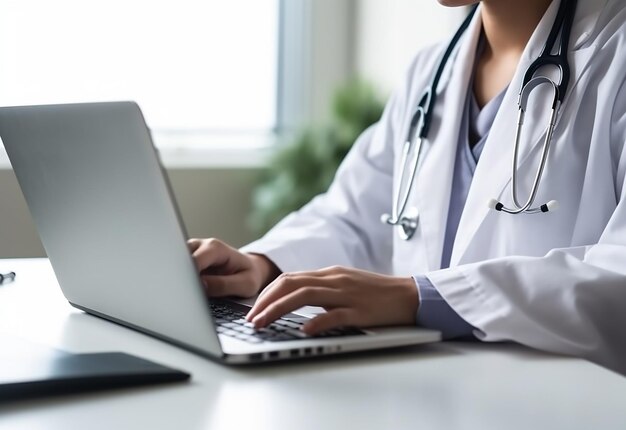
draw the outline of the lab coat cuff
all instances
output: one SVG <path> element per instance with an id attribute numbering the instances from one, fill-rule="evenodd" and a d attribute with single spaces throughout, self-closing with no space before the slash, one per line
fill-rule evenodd
<path id="1" fill-rule="evenodd" d="M 415 275 L 413 278 L 417 285 L 420 302 L 423 302 L 435 300 L 442 300 L 442 297 L 430 281 L 427 276 L 419 275 Z"/>
<path id="2" fill-rule="evenodd" d="M 412 277 L 415 283 L 417 291 L 418 297 L 418 302 L 417 315 L 419 315 L 420 310 L 425 302 L 431 299 L 433 291 L 435 295 L 437 295 L 441 300 L 441 297 L 426 276 L 420 275 L 416 275 Z"/>
<path id="3" fill-rule="evenodd" d="M 419 300 L 419 304 L 416 318 L 416 322 L 418 326 L 440 330 L 444 339 L 448 339 L 469 336 L 473 333 L 474 328 L 455 311 L 445 300 L 427 276 L 414 276 L 413 278 L 417 284 Z"/>
<path id="4" fill-rule="evenodd" d="M 281 272 L 290 272 L 303 270 L 298 263 L 298 260 L 293 251 L 294 250 L 284 246 L 269 243 L 264 240 L 258 240 L 247 245 L 239 249 L 240 252 L 245 253 L 259 254 L 263 255 L 269 259 L 278 267 Z"/>
<path id="5" fill-rule="evenodd" d="M 487 325 L 494 312 L 497 312 L 498 306 L 485 292 L 477 282 L 472 282 L 468 273 L 460 267 L 440 270 L 427 273 L 426 276 L 439 293 L 452 309 L 464 320 L 475 328 L 473 335 L 480 339 L 485 339 L 485 334 L 480 328 Z"/>

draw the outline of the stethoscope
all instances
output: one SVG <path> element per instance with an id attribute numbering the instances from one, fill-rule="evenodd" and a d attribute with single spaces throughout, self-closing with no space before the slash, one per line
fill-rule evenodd
<path id="1" fill-rule="evenodd" d="M 529 213 L 533 214 L 552 211 L 558 208 L 558 201 L 552 200 L 537 207 L 533 207 L 534 202 L 546 163 L 559 109 L 566 93 L 569 82 L 570 72 L 567 56 L 567 51 L 577 0 L 561 0 L 558 12 L 546 42 L 540 55 L 528 68 L 524 76 L 518 99 L 518 117 L 514 147 L 512 181 L 512 193 L 513 207 L 509 208 L 496 199 L 492 199 L 487 203 L 491 209 L 511 214 Z M 400 227 L 398 233 L 403 240 L 409 240 L 415 233 L 418 223 L 418 212 L 415 207 L 407 209 L 408 200 L 415 181 L 416 172 L 419 164 L 422 143 L 427 137 L 430 128 L 439 82 L 448 61 L 459 40 L 469 25 L 478 5 L 476 5 L 461 25 L 447 47 L 432 79 L 430 86 L 425 89 L 411 120 L 408 133 L 402 149 L 399 184 L 394 193 L 393 200 L 392 214 L 383 214 L 380 219 L 383 223 Z M 518 156 L 521 133 L 530 92 L 544 83 L 553 90 L 553 97 L 548 125 L 539 163 L 528 198 L 521 204 L 517 191 Z M 533 77 L 539 69 L 546 66 L 557 66 L 560 71 L 560 84 L 544 76 Z M 556 55 L 552 53 L 560 33 L 560 44 Z"/>

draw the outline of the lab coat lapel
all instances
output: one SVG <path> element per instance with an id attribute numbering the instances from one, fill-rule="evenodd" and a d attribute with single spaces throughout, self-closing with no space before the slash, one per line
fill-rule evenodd
<path id="1" fill-rule="evenodd" d="M 438 97 L 435 107 L 431 128 L 429 133 L 430 139 L 423 143 L 420 165 L 418 171 L 418 177 L 415 184 L 415 199 L 419 212 L 419 222 L 428 261 L 428 266 L 432 271 L 440 268 L 452 180 L 458 138 L 469 81 L 472 73 L 477 43 L 482 29 L 480 14 L 476 13 L 457 50 L 456 54 L 449 64 L 438 89 Z"/>
<path id="2" fill-rule="evenodd" d="M 520 60 L 520 64 L 509 86 L 494 122 L 475 172 L 460 222 L 451 258 L 451 267 L 461 263 L 469 245 L 480 225 L 490 217 L 497 216 L 529 216 L 504 214 L 489 209 L 488 203 L 491 198 L 502 200 L 506 204 L 510 203 L 510 185 L 512 170 L 512 161 L 518 110 L 517 100 L 525 72 L 530 64 L 539 56 L 558 10 L 559 2 L 555 1 L 548 9 L 530 40 Z M 518 171 L 532 171 L 533 176 L 537 168 L 538 158 L 543 146 L 550 107 L 549 102 L 551 96 L 549 92 L 545 91 L 533 95 L 536 103 L 532 104 L 527 112 L 519 151 Z M 571 81 L 556 124 L 554 144 L 558 136 L 560 122 L 574 88 L 587 66 L 595 49 L 595 45 L 568 53 L 571 71 Z M 585 20 L 575 19 L 570 44 L 577 48 L 586 42 L 594 23 L 589 22 L 588 10 L 576 11 L 585 15 Z M 519 200 L 526 201 L 529 190 L 524 187 L 519 187 Z M 579 2 L 588 6 L 590 2 Z"/>

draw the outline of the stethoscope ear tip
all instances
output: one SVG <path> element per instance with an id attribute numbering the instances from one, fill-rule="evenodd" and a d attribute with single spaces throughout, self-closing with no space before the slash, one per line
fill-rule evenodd
<path id="1" fill-rule="evenodd" d="M 556 200 L 551 200 L 546 204 L 548 211 L 553 211 L 558 209 L 559 207 L 560 206 L 558 201 Z"/>
<path id="2" fill-rule="evenodd" d="M 493 198 L 489 200 L 487 204 L 490 209 L 497 210 L 497 205 L 498 207 L 499 201 Z"/>
<path id="3" fill-rule="evenodd" d="M 392 218 L 390 214 L 384 213 L 386 214 L 382 214 L 380 218 L 381 223 L 386 224 L 394 224 L 390 222 L 391 218 Z"/>

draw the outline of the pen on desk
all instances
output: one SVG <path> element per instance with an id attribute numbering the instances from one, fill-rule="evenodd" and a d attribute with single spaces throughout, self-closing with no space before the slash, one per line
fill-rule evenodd
<path id="1" fill-rule="evenodd" d="M 9 272 L 4 274 L 0 273 L 0 285 L 4 284 L 5 283 L 13 281 L 15 279 L 16 273 L 14 272 Z"/>

